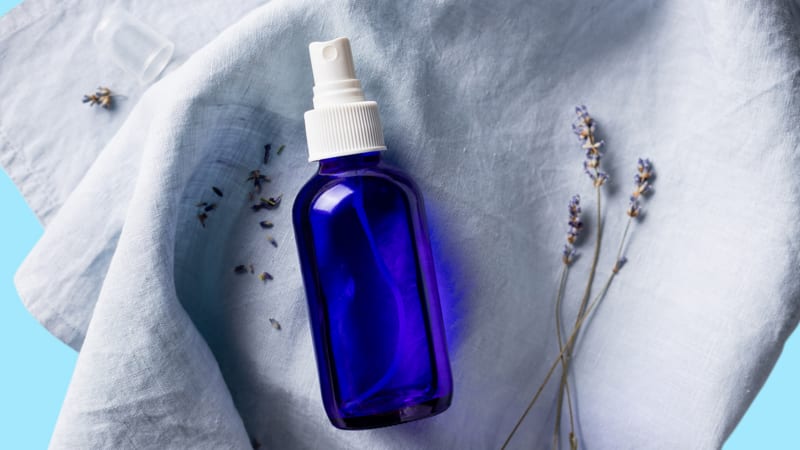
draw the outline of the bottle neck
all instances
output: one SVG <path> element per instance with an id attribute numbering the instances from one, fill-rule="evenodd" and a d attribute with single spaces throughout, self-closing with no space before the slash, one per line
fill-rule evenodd
<path id="1" fill-rule="evenodd" d="M 330 174 L 373 167 L 377 166 L 381 160 L 381 151 L 358 154 L 319 160 L 318 174 Z"/>

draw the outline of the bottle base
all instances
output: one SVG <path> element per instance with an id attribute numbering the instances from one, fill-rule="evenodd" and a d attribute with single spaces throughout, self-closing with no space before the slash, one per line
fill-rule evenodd
<path id="1" fill-rule="evenodd" d="M 353 417 L 340 417 L 336 418 L 330 417 L 331 422 L 336 428 L 347 430 L 359 430 L 385 427 L 414 421 L 436 415 L 446 410 L 450 406 L 452 397 L 451 394 L 447 396 L 436 398 L 387 412 L 365 416 Z"/>

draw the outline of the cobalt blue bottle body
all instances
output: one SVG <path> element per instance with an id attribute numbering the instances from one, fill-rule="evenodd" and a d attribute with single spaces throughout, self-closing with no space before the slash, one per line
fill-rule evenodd
<path id="1" fill-rule="evenodd" d="M 434 264 L 429 241 L 422 198 L 416 186 L 407 175 L 382 163 L 379 151 L 320 160 L 319 171 L 301 190 L 294 203 L 293 220 L 307 301 L 324 406 L 331 421 L 338 428 L 359 429 L 393 425 L 434 415 L 448 408 L 452 395 L 452 382 Z"/>

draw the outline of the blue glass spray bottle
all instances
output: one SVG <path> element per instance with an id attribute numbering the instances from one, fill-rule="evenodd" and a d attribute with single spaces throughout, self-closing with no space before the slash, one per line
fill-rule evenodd
<path id="1" fill-rule="evenodd" d="M 298 193 L 293 208 L 293 222 L 306 293 L 324 407 L 333 425 L 343 429 L 361 429 L 393 425 L 438 414 L 449 407 L 452 394 L 452 381 L 435 272 L 427 230 L 423 200 L 415 184 L 406 174 L 382 164 L 381 153 L 385 148 L 376 102 L 366 101 L 355 73 L 349 41 L 343 38 L 311 44 L 309 48 L 314 78 L 314 109 L 305 114 L 310 161 L 319 161 L 319 170 Z"/>

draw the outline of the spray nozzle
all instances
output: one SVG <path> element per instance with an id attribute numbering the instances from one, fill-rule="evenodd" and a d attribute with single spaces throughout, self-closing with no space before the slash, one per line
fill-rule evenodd
<path id="1" fill-rule="evenodd" d="M 365 99 L 360 83 L 356 76 L 350 44 L 347 38 L 342 37 L 330 41 L 322 42 L 314 42 L 309 45 L 310 56 L 314 81 L 314 107 L 318 108 L 324 106 L 364 101 Z"/>
<path id="2" fill-rule="evenodd" d="M 313 161 L 368 152 L 382 151 L 386 149 L 379 116 L 377 103 L 373 101 L 366 101 L 359 81 L 356 77 L 349 40 L 344 37 L 325 42 L 314 42 L 309 45 L 309 50 L 314 80 L 314 109 L 304 113 L 309 154 L 309 161 Z"/>

